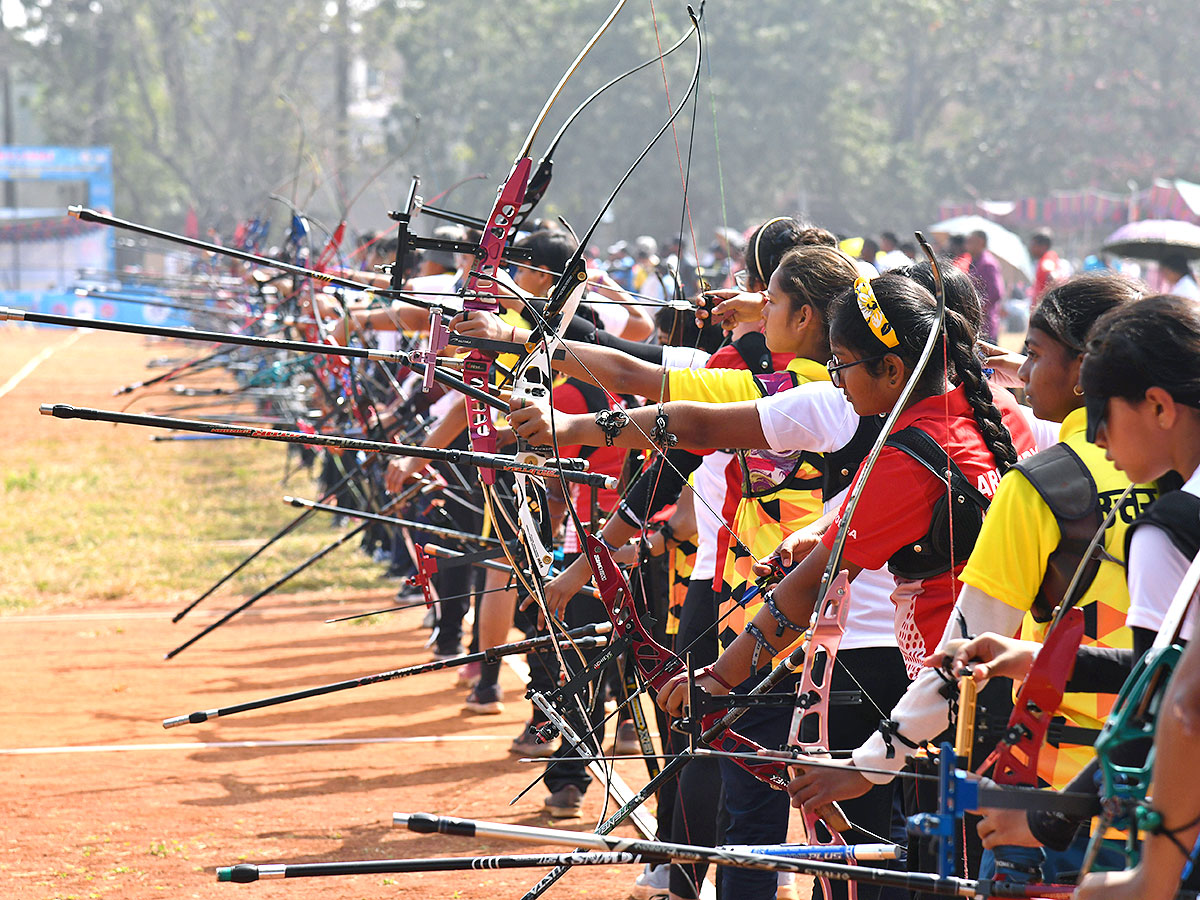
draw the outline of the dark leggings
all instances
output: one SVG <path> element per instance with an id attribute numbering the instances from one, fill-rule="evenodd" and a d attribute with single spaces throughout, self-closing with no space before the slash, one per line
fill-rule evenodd
<path id="1" fill-rule="evenodd" d="M 720 766 L 716 759 L 693 759 L 684 766 L 680 775 L 671 820 L 671 831 L 666 840 L 699 846 L 715 846 L 718 838 L 717 826 L 720 792 L 717 788 L 720 782 Z M 674 648 L 677 653 L 690 652 L 692 666 L 708 665 L 717 657 L 716 631 L 714 627 L 716 604 L 711 579 L 693 581 L 688 587 Z M 672 865 L 670 872 L 670 891 L 683 898 L 696 898 L 707 869 L 707 863 Z M 677 753 L 687 745 L 687 736 L 664 732 L 665 753 Z"/>
<path id="2" fill-rule="evenodd" d="M 904 693 L 909 683 L 901 654 L 895 646 L 840 650 L 837 656 L 832 678 L 829 720 L 829 749 L 833 751 L 854 749 L 862 744 L 878 727 L 883 711 L 890 711 Z M 878 843 L 880 838 L 905 842 L 904 822 L 894 802 L 897 781 L 872 787 L 861 797 L 839 802 L 850 823 L 856 826 L 843 836 L 848 844 L 861 842 Z M 858 884 L 859 900 L 875 900 L 879 898 L 903 900 L 908 893 L 897 889 L 882 890 L 876 885 Z M 847 896 L 845 882 L 832 881 L 832 897 L 841 900 Z M 823 825 L 818 825 L 819 840 L 827 840 L 829 836 Z M 821 897 L 820 883 L 814 881 L 813 897 Z M 806 729 L 803 739 L 812 740 L 817 736 Z"/>

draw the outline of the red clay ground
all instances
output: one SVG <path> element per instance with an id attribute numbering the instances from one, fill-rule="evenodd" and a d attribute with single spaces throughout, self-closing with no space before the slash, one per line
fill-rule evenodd
<path id="1" fill-rule="evenodd" d="M 271 598 L 167 663 L 161 654 L 210 620 L 198 610 L 177 626 L 160 598 L 141 597 L 31 611 L 0 618 L 0 656 L 7 664 L 0 700 L 0 812 L 6 825 L 0 849 L 0 897 L 21 900 L 64 898 L 378 898 L 518 897 L 541 876 L 541 870 L 442 873 L 217 884 L 215 868 L 240 862 L 295 862 L 535 852 L 532 845 L 411 835 L 390 828 L 393 811 L 420 811 L 545 826 L 540 786 L 511 808 L 507 801 L 533 778 L 537 769 L 516 763 L 506 750 L 528 711 L 518 679 L 506 666 L 500 680 L 510 700 L 502 716 L 478 717 L 460 714 L 462 696 L 449 671 L 414 677 L 194 726 L 163 731 L 162 718 L 426 661 L 420 610 L 393 615 L 372 626 L 323 625 L 326 616 L 386 606 L 395 588 L 383 588 L 374 595 L 341 599 Z M 47 436 L 128 441 L 132 452 L 152 452 L 143 431 L 41 417 L 36 405 L 48 401 L 113 408 L 112 388 L 145 377 L 144 360 L 179 347 L 147 346 L 138 338 L 87 332 L 66 351 L 70 331 L 0 326 L 0 386 L 44 347 L 62 348 L 0 400 L 0 424 L 8 442 Z M 548 893 L 549 897 L 625 898 L 636 870 L 621 867 L 573 871 Z M 197 746 L 201 742 L 358 740 L 382 738 L 406 742 L 243 748 Z M 602 797 L 596 789 L 585 798 L 585 818 L 568 827 L 591 828 L 600 817 Z M 633 763 L 621 767 L 631 784 L 645 781 Z"/>

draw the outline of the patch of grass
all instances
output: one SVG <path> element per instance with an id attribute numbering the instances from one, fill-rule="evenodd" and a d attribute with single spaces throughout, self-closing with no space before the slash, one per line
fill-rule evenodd
<path id="1" fill-rule="evenodd" d="M 70 599 L 101 601 L 133 596 L 183 605 L 201 593 L 299 513 L 279 500 L 284 493 L 316 497 L 319 491 L 305 473 L 294 475 L 286 487 L 280 484 L 286 449 L 276 444 L 248 441 L 132 445 L 107 442 L 104 430 L 97 428 L 93 441 L 30 441 L 7 449 L 0 504 L 5 510 L 5 528 L 0 530 L 0 611 L 53 605 Z M 246 596 L 259 591 L 346 532 L 332 527 L 330 515 L 316 513 L 300 528 L 279 541 L 219 591 L 218 596 Z M 276 591 L 280 594 L 330 590 L 349 591 L 380 587 L 382 567 L 359 552 L 357 535 Z"/>
<path id="2" fill-rule="evenodd" d="M 183 844 L 176 840 L 153 841 L 147 852 L 150 855 L 165 858 L 172 855 L 182 855 L 186 858 L 185 848 Z"/>
<path id="3" fill-rule="evenodd" d="M 27 471 L 7 473 L 4 480 L 4 489 L 6 493 L 26 492 L 34 490 L 37 486 L 38 478 L 38 472 L 36 466 L 31 466 Z"/>

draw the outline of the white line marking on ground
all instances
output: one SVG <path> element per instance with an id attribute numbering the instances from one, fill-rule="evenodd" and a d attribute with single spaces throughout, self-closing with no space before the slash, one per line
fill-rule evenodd
<path id="1" fill-rule="evenodd" d="M 66 621 L 133 620 L 152 620 L 169 621 L 173 615 L 173 611 L 150 612 L 146 611 L 128 611 L 126 612 L 92 612 L 24 615 L 18 612 L 8 615 L 0 616 L 0 624 L 27 623 L 40 623 Z M 208 617 L 212 618 L 224 614 L 224 611 L 202 611 L 193 614 L 198 618 Z M 261 616 L 264 610 L 246 611 L 243 615 L 249 617 Z"/>
<path id="2" fill-rule="evenodd" d="M 172 613 L 165 612 L 106 612 L 24 615 L 17 613 L 0 617 L 0 624 L 27 623 L 41 623 L 63 621 L 115 620 L 133 620 L 137 619 L 162 620 L 170 620 Z"/>
<path id="3" fill-rule="evenodd" d="M 345 746 L 390 743 L 436 743 L 477 742 L 493 740 L 507 740 L 506 735 L 447 735 L 433 736 L 363 738 L 301 740 L 164 743 L 43 747 L 0 749 L 0 755 L 14 756 L 19 755 L 143 751 L 167 751 L 221 749 L 240 749 L 327 746 Z"/>
<path id="4" fill-rule="evenodd" d="M 85 331 L 81 330 L 76 332 L 59 344 L 44 348 L 27 363 L 2 386 L 0 386 L 0 397 L 4 396 L 15 388 L 43 362 L 51 356 L 56 350 L 65 349 L 81 338 Z"/>

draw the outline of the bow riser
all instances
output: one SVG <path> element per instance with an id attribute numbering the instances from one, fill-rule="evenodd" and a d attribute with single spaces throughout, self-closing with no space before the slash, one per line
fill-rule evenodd
<path id="1" fill-rule="evenodd" d="M 833 672 L 848 616 L 850 601 L 849 579 L 846 570 L 841 570 L 814 613 L 815 620 L 806 642 L 806 656 L 797 697 L 798 701 L 790 730 L 788 744 L 811 754 L 827 754 L 829 750 L 828 717 Z M 838 830 L 828 828 L 828 841 L 821 840 L 816 825 L 818 820 L 829 817 L 830 810 L 803 807 L 802 814 L 808 840 L 817 846 L 845 846 L 846 842 Z M 804 723 L 816 717 L 818 734 L 814 741 L 803 740 Z M 825 897 L 831 897 L 832 893 L 827 878 L 820 878 Z M 857 900 L 856 884 L 849 882 L 849 900 Z M 818 661 L 821 661 L 822 679 L 819 685 L 814 675 Z"/>
<path id="2" fill-rule="evenodd" d="M 631 640 L 634 663 L 646 683 L 657 691 L 683 668 L 683 661 L 666 648 L 659 645 L 647 631 L 638 617 L 627 582 L 613 560 L 608 548 L 595 535 L 587 534 L 586 541 L 588 559 L 592 566 L 595 581 L 614 628 L 614 635 Z M 745 770 L 778 790 L 785 790 L 790 780 L 785 764 L 773 762 L 759 763 L 738 759 L 736 763 Z M 723 752 L 754 753 L 766 748 L 728 728 L 705 742 L 710 746 Z M 725 714 L 717 711 L 701 719 L 702 732 L 706 735 Z"/>
<path id="3" fill-rule="evenodd" d="M 1055 712 L 1061 704 L 1084 632 L 1084 613 L 1077 607 L 1072 607 L 1062 617 L 1059 623 L 1049 634 L 1018 694 L 1004 737 L 978 770 L 981 774 L 994 764 L 993 779 L 999 784 L 1032 786 L 1037 784 L 1039 755 Z"/>

